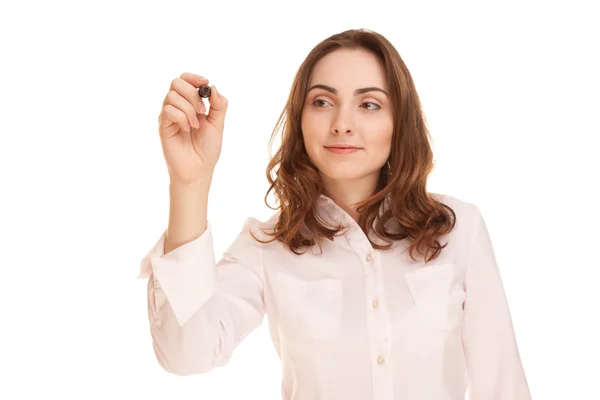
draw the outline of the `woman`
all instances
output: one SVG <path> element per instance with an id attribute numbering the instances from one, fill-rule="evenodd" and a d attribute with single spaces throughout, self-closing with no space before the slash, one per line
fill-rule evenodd
<path id="1" fill-rule="evenodd" d="M 174 80 L 164 102 L 159 121 L 161 142 L 170 177 L 170 210 L 168 228 L 142 262 L 140 277 L 148 278 L 148 313 L 156 358 L 165 370 L 178 375 L 204 373 L 227 363 L 238 344 L 261 323 L 267 312 L 271 337 L 283 364 L 282 399 L 464 399 L 466 389 L 472 400 L 531 399 L 503 287 L 486 224 L 476 205 L 455 198 L 426 192 L 426 180 L 433 167 L 429 136 L 417 93 L 408 70 L 395 48 L 380 34 L 365 30 L 350 30 L 333 36 L 316 45 L 298 70 L 286 107 L 277 125 L 283 129 L 282 144 L 267 168 L 267 178 L 279 201 L 278 212 L 265 222 L 250 218 L 222 258 L 216 264 L 206 203 L 213 174 L 220 153 L 228 100 L 212 85 L 208 114 L 197 90 L 209 80 L 187 72 Z"/>

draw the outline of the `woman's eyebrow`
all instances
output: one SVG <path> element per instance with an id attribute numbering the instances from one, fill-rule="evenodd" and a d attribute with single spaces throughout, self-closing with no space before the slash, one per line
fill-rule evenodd
<path id="1" fill-rule="evenodd" d="M 388 93 L 384 90 L 378 87 L 364 87 L 366 88 L 361 88 L 357 89 L 354 91 L 354 95 L 359 95 L 367 92 L 374 91 L 378 91 L 383 93 L 387 96 L 389 97 Z M 308 89 L 307 93 L 314 89 L 315 89 L 319 88 L 327 91 L 337 95 L 338 91 L 334 88 L 327 85 L 319 84 L 317 84 L 312 86 L 312 87 Z"/>

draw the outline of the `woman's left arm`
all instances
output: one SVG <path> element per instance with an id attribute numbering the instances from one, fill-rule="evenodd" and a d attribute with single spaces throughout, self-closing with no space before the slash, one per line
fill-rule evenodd
<path id="1" fill-rule="evenodd" d="M 466 292 L 463 318 L 462 339 L 465 356 L 467 373 L 467 389 L 470 400 L 531 400 L 531 395 L 520 356 L 505 291 L 487 227 L 478 206 L 474 205 L 474 214 L 469 261 L 465 278 Z"/>

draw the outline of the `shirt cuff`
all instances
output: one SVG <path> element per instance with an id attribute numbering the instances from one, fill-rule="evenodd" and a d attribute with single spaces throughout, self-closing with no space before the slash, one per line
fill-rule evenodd
<path id="1" fill-rule="evenodd" d="M 158 241 L 142 260 L 137 278 L 148 278 L 152 274 L 162 290 L 174 313 L 180 326 L 184 325 L 188 319 L 214 294 L 216 282 L 214 251 L 211 224 L 207 221 L 207 229 L 201 236 L 194 240 L 182 245 L 165 255 L 164 250 L 166 235 L 166 229 Z"/>

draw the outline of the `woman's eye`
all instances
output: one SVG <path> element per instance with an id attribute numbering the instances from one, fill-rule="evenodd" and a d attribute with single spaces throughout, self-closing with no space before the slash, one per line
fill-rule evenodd
<path id="1" fill-rule="evenodd" d="M 375 103 L 371 102 L 364 102 L 363 105 L 366 104 L 370 104 L 378 108 L 370 108 L 371 110 L 378 109 L 381 107 Z"/>
<path id="2" fill-rule="evenodd" d="M 319 99 L 315 100 L 312 104 L 318 106 L 316 107 L 320 107 L 322 106 L 315 104 L 318 102 L 324 102 L 329 103 L 325 100 L 321 99 Z"/>
<path id="3" fill-rule="evenodd" d="M 361 106 L 366 105 L 364 104 L 370 105 L 375 107 L 376 108 L 370 107 L 364 107 L 362 108 L 366 108 L 370 110 L 375 110 L 381 108 L 379 105 L 373 102 L 363 102 Z M 319 108 L 320 108 L 324 107 L 319 102 L 329 103 L 329 102 L 323 99 L 317 99 L 311 104 Z"/>

